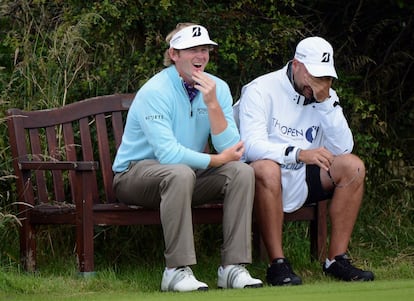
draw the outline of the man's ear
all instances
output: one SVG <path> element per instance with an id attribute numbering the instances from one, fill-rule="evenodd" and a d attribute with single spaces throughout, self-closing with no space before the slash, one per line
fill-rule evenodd
<path id="1" fill-rule="evenodd" d="M 300 62 L 298 60 L 294 59 L 292 61 L 292 68 L 297 69 L 297 67 Z"/>
<path id="2" fill-rule="evenodd" d="M 175 62 L 177 59 L 179 52 L 180 51 L 173 48 L 169 48 L 168 51 L 169 57 L 170 55 L 171 60 Z"/>

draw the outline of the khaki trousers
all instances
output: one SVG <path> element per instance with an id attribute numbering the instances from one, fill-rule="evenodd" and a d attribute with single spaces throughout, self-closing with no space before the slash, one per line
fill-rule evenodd
<path id="1" fill-rule="evenodd" d="M 143 160 L 130 165 L 129 169 L 115 175 L 113 183 L 115 193 L 119 201 L 129 204 L 152 208 L 159 208 L 164 237 L 165 247 L 164 253 L 167 267 L 176 267 L 196 264 L 191 207 L 212 202 L 218 199 L 223 201 L 223 244 L 221 250 L 221 265 L 245 263 L 251 263 L 251 236 L 252 212 L 254 193 L 254 171 L 250 166 L 242 162 L 231 162 L 217 168 L 210 168 L 203 170 L 194 170 L 185 165 L 179 164 L 174 165 L 160 164 L 155 160 Z"/>

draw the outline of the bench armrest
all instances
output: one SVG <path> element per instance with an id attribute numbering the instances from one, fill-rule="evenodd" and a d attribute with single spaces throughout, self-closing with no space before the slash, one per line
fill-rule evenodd
<path id="1" fill-rule="evenodd" d="M 20 161 L 18 164 L 20 170 L 64 170 L 85 171 L 93 171 L 99 169 L 99 163 L 96 161 L 33 161 L 27 160 L 29 161 Z"/>

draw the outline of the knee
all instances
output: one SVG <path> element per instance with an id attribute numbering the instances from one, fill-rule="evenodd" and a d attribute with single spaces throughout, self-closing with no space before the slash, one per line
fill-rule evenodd
<path id="1" fill-rule="evenodd" d="M 256 182 L 258 184 L 267 187 L 278 187 L 277 183 L 281 183 L 281 170 L 279 164 L 271 160 L 259 160 L 251 163 L 252 168 L 253 166 Z"/>
<path id="2" fill-rule="evenodd" d="M 345 159 L 342 164 L 345 171 L 346 171 L 351 174 L 355 173 L 356 171 L 361 175 L 365 177 L 365 175 L 366 171 L 364 162 L 357 156 L 353 154 L 347 154 L 349 155 L 345 155 Z"/>
<path id="3" fill-rule="evenodd" d="M 193 170 L 189 167 L 186 165 L 182 164 L 178 164 L 173 166 L 172 167 L 169 171 L 169 173 L 165 178 L 167 182 L 174 183 L 181 186 L 186 185 L 186 183 L 192 187 L 193 187 L 194 184 L 196 180 L 196 176 L 194 170 Z"/>
<path id="4" fill-rule="evenodd" d="M 355 164 L 358 169 L 359 167 L 360 172 L 365 175 L 366 170 L 364 162 L 358 157 L 354 155 L 353 155 L 355 159 Z"/>
<path id="5" fill-rule="evenodd" d="M 237 180 L 250 183 L 254 183 L 254 171 L 252 167 L 247 164 L 240 161 L 233 161 L 235 162 L 231 162 L 227 163 L 233 175 L 229 177 L 231 177 L 233 181 L 239 179 Z"/>
<path id="6" fill-rule="evenodd" d="M 163 213 L 168 212 L 170 210 L 176 210 L 173 208 L 190 208 L 191 204 L 191 197 L 193 193 L 196 177 L 195 173 L 190 167 L 180 164 L 169 166 L 167 173 L 161 182 L 159 188 L 160 188 L 161 202 L 160 207 Z"/>
<path id="7" fill-rule="evenodd" d="M 337 177 L 338 180 L 342 179 L 345 180 L 352 178 L 357 178 L 361 180 L 356 182 L 362 183 L 365 177 L 366 171 L 364 163 L 359 157 L 353 154 L 345 154 L 347 155 L 342 155 L 335 158 L 333 165 L 331 168 L 331 175 Z"/>

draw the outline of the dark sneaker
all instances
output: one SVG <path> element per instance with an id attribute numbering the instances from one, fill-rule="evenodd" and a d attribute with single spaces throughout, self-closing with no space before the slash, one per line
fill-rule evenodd
<path id="1" fill-rule="evenodd" d="M 290 264 L 286 258 L 277 258 L 272 261 L 267 270 L 266 279 L 268 283 L 273 286 L 292 285 L 298 285 L 302 284 L 301 278 L 294 273 Z"/>
<path id="2" fill-rule="evenodd" d="M 341 280 L 348 281 L 370 281 L 374 280 L 374 274 L 370 271 L 365 271 L 355 267 L 351 263 L 351 259 L 345 254 L 335 256 L 335 261 L 327 269 L 323 263 L 323 270 L 325 274 L 330 275 Z"/>

